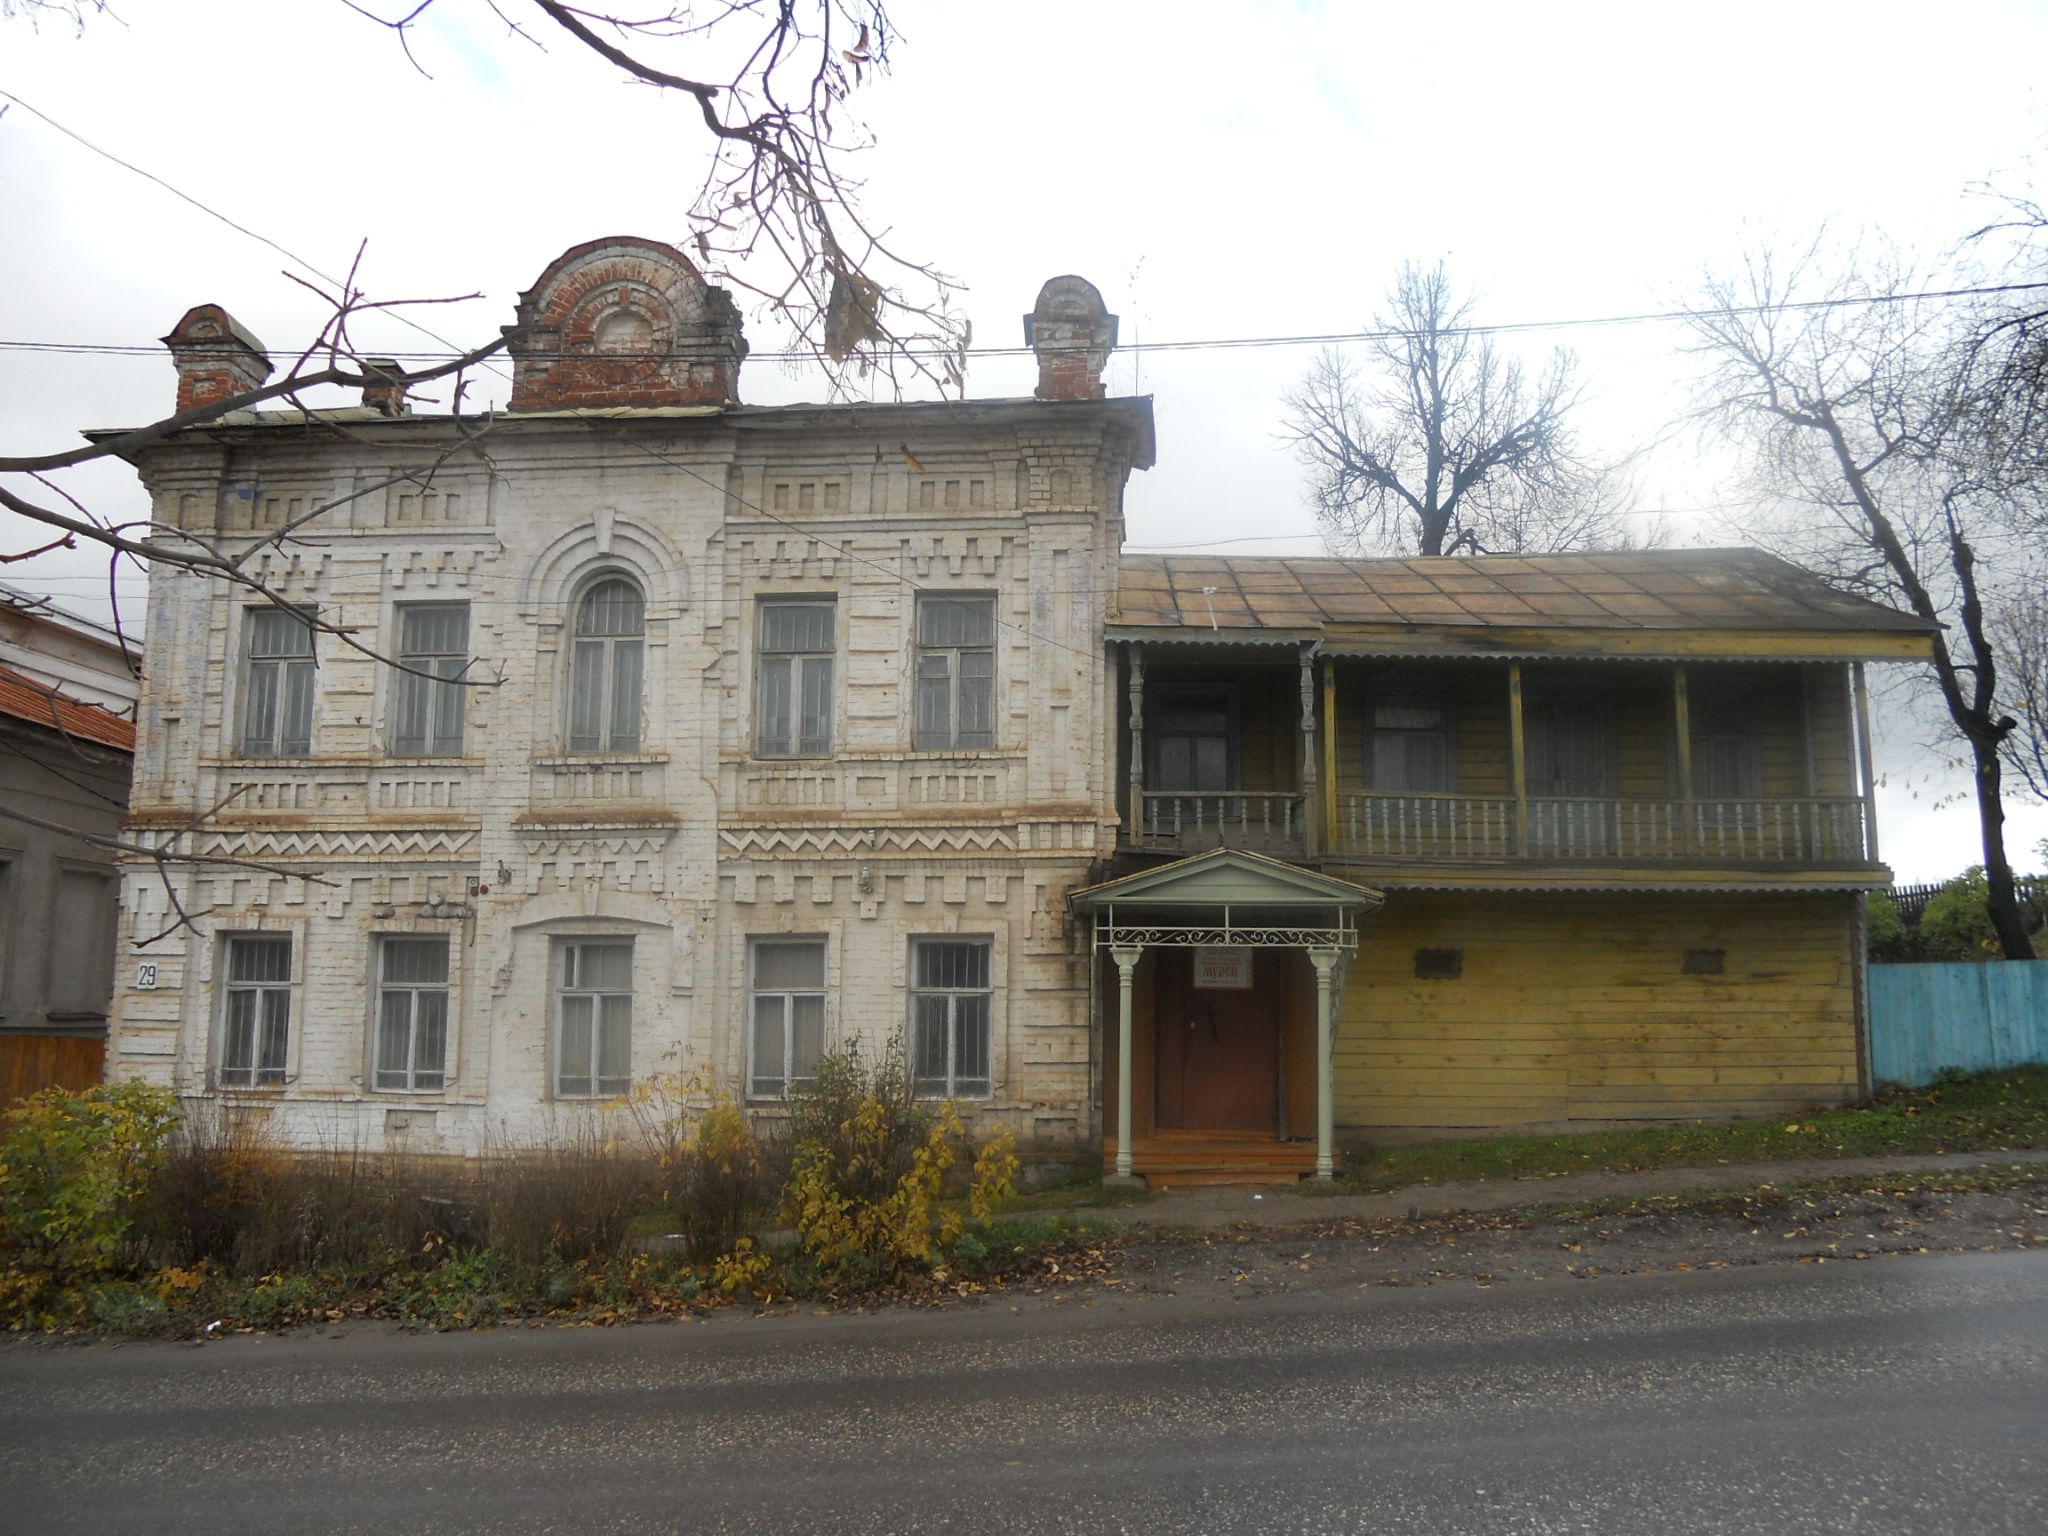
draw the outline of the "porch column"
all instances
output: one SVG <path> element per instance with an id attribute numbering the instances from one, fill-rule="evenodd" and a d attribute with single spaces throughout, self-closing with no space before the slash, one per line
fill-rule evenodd
<path id="1" fill-rule="evenodd" d="M 1334 1177 L 1333 1133 L 1334 1123 L 1333 1014 L 1333 972 L 1339 957 L 1336 949 L 1318 948 L 1307 952 L 1316 972 L 1317 994 L 1317 1145 L 1316 1178 L 1327 1180 Z"/>
<path id="2" fill-rule="evenodd" d="M 1316 738 L 1316 693 L 1313 642 L 1304 642 L 1300 648 L 1299 666 L 1300 728 L 1302 751 L 1301 776 L 1302 792 L 1302 845 L 1305 853 L 1314 856 L 1327 843 L 1328 831 L 1317 824 L 1321 821 L 1318 791 L 1318 756 Z"/>
<path id="3" fill-rule="evenodd" d="M 1141 644 L 1134 643 L 1128 646 L 1128 689 L 1130 758 L 1128 770 L 1129 818 L 1131 842 L 1135 846 L 1141 843 L 1144 835 L 1143 768 L 1144 758 L 1143 735 L 1144 709 L 1144 650 Z"/>
<path id="4" fill-rule="evenodd" d="M 1119 1009 L 1118 1013 L 1119 1099 L 1117 1126 L 1118 1141 L 1115 1177 L 1126 1180 L 1134 1178 L 1133 1075 L 1133 990 L 1135 974 L 1142 952 L 1140 946 L 1117 946 L 1110 951 L 1118 969 Z"/>
<path id="5" fill-rule="evenodd" d="M 1695 852 L 1695 823 L 1693 767 L 1691 751 L 1692 735 L 1688 672 L 1683 664 L 1674 666 L 1672 674 L 1673 690 L 1672 694 L 1677 787 L 1683 824 L 1680 848 L 1687 856 Z"/>
<path id="6" fill-rule="evenodd" d="M 1516 818 L 1514 852 L 1526 858 L 1532 851 L 1529 822 L 1522 667 L 1519 660 L 1510 660 L 1508 674 L 1509 731 L 1511 786 Z"/>
<path id="7" fill-rule="evenodd" d="M 1863 803 L 1863 858 L 1874 863 L 1879 857 L 1877 827 L 1874 809 L 1874 763 L 1871 733 L 1869 695 L 1863 661 L 1857 661 L 1852 664 L 1851 678 L 1855 716 L 1855 735 L 1857 743 L 1857 766 L 1860 770 L 1860 784 Z"/>

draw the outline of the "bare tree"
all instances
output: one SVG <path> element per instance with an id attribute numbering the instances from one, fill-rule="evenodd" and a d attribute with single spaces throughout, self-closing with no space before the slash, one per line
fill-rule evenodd
<path id="1" fill-rule="evenodd" d="M 1427 555 L 1615 547 L 1628 543 L 1610 478 L 1580 452 L 1570 418 L 1580 396 L 1574 356 L 1560 348 L 1533 377 L 1472 324 L 1470 301 L 1457 297 L 1444 264 L 1425 269 L 1406 264 L 1388 295 L 1388 309 L 1374 318 L 1365 369 L 1333 349 L 1319 354 L 1301 385 L 1287 395 L 1287 437 L 1310 474 L 1310 493 L 1327 542 L 1336 549 L 1412 551 Z"/>
<path id="2" fill-rule="evenodd" d="M 1998 649 L 1993 638 L 2006 558 L 2013 554 L 2011 504 L 1997 474 L 1988 473 L 1961 384 L 1956 319 L 1936 303 L 1913 298 L 1917 285 L 1896 269 L 1867 276 L 1853 267 L 1831 279 L 1818 241 L 1794 262 L 1781 265 L 1768 250 L 1752 254 L 1732 277 L 1709 277 L 1689 322 L 1706 369 L 1701 385 L 1703 415 L 1744 450 L 1760 483 L 1796 512 L 1771 541 L 1848 589 L 1894 603 L 1944 627 L 1933 634 L 1932 675 L 1949 725 L 1966 752 L 1973 779 L 1992 921 L 2006 959 L 2032 959 L 2005 846 L 2002 777 L 2017 721 L 2002 708 Z"/>
<path id="3" fill-rule="evenodd" d="M 931 264 L 903 254 L 865 213 L 851 161 L 872 143 L 849 106 L 853 92 L 888 71 L 895 32 L 883 0 L 723 0 L 708 7 L 677 6 L 637 16 L 551 0 L 485 0 L 515 39 L 539 48 L 564 36 L 639 82 L 684 98 L 685 138 L 709 137 L 705 170 L 686 213 L 692 247 L 707 277 L 752 295 L 764 310 L 787 324 L 797 347 L 812 353 L 836 381 L 877 370 L 899 387 L 907 374 L 962 391 L 969 329 L 949 305 L 958 283 Z M 411 37 L 430 8 L 453 0 L 344 0 L 351 8 L 395 31 L 415 67 L 425 71 Z"/>
<path id="4" fill-rule="evenodd" d="M 1992 625 L 1990 638 L 1998 659 L 2004 690 L 2002 704 L 2016 722 L 2006 741 L 2008 762 L 2035 797 L 2048 802 L 2048 562 L 2042 562 L 2020 578 Z"/>
<path id="5" fill-rule="evenodd" d="M 876 371 L 900 388 L 907 373 L 962 391 L 968 334 L 947 303 L 956 285 L 936 268 L 900 254 L 864 213 L 846 161 L 869 143 L 848 104 L 854 92 L 888 67 L 893 30 L 882 0 L 725 0 L 699 11 L 683 5 L 645 15 L 615 14 L 558 0 L 482 0 L 504 24 L 512 45 L 541 47 L 562 37 L 636 81 L 684 99 L 680 138 L 696 145 L 706 169 L 692 201 L 679 212 L 705 276 L 748 292 L 841 382 Z M 24 521 L 0 527 L 0 566 L 59 548 L 98 547 L 109 558 L 109 593 L 123 566 L 195 572 L 284 604 L 261 578 L 262 556 L 306 537 L 321 518 L 359 496 L 383 492 L 385 483 L 362 486 L 259 538 L 228 537 L 103 515 L 66 488 L 63 473 L 96 461 L 124 457 L 164 437 L 270 403 L 298 407 L 313 428 L 346 438 L 354 430 L 342 417 L 315 409 L 308 393 L 326 385 L 362 388 L 395 400 L 445 383 L 456 434 L 447 454 L 488 455 L 492 422 L 465 404 L 472 372 L 506 345 L 498 338 L 428 367 L 404 369 L 365 354 L 350 329 L 363 316 L 439 301 L 369 299 L 357 282 L 361 250 L 345 281 L 326 290 L 287 272 L 321 298 L 326 316 L 315 339 L 265 384 L 78 447 L 0 454 L 0 509 Z M 413 66 L 427 72 L 414 47 L 419 22 L 439 0 L 343 0 L 353 11 L 391 30 Z M 105 0 L 0 0 L 0 20 L 55 21 L 83 32 L 92 18 L 113 16 Z M 108 845 L 166 872 L 176 863 L 237 863 L 180 849 L 193 826 Z M 307 613 L 309 625 L 389 667 L 411 671 L 329 612 Z M 409 467 L 401 477 L 428 485 L 438 464 Z M 470 675 L 456 681 L 490 687 L 496 678 Z"/>

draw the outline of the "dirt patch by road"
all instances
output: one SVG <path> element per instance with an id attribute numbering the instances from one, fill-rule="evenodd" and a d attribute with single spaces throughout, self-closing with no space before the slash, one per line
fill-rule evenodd
<path id="1" fill-rule="evenodd" d="M 1713 1270 L 1745 1265 L 1857 1263 L 1907 1255 L 2048 1249 L 2048 1185 L 2037 1166 L 1949 1175 L 1868 1176 L 1822 1189 L 1762 1187 L 1738 1193 L 1654 1195 L 1564 1206 L 1363 1219 L 1345 1216 L 1283 1228 L 1249 1222 L 1206 1230 L 1130 1231 L 1104 1245 L 1095 1263 L 1021 1283 L 1013 1289 L 1061 1304 L 1090 1304 L 1109 1297 L 1225 1295 L 1250 1301 L 1268 1295 L 1446 1284 L 1485 1286 L 1540 1282 L 1583 1282 L 1630 1274 Z"/>

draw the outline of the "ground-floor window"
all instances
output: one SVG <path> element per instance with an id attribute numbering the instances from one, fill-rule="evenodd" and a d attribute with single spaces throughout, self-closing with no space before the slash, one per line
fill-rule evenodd
<path id="1" fill-rule="evenodd" d="M 625 1092 L 630 1085 L 633 944 L 629 938 L 557 942 L 555 1092 L 558 1097 L 611 1096 Z"/>
<path id="2" fill-rule="evenodd" d="M 379 945 L 379 1005 L 374 1086 L 381 1090 L 436 1091 L 444 1087 L 448 1014 L 449 941 L 443 937 L 386 937 Z"/>
<path id="3" fill-rule="evenodd" d="M 750 949 L 751 968 L 748 1091 L 753 1098 L 779 1097 L 813 1084 L 824 1047 L 825 941 L 821 939 L 791 940 L 754 940 Z"/>
<path id="4" fill-rule="evenodd" d="M 226 974 L 223 1033 L 218 1072 L 219 1083 L 223 1088 L 277 1086 L 285 1082 L 291 1010 L 292 938 L 278 935 L 231 936 L 226 943 Z"/>
<path id="5" fill-rule="evenodd" d="M 947 938 L 913 940 L 910 1051 L 914 1090 L 921 1096 L 960 1098 L 988 1097 L 991 1092 L 991 1022 L 990 943 L 987 939 L 963 940 Z"/>

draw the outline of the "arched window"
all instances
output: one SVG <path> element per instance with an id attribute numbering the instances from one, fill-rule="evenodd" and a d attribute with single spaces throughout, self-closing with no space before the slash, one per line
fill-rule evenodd
<path id="1" fill-rule="evenodd" d="M 643 595 L 631 581 L 613 576 L 596 583 L 582 596 L 576 611 L 569 688 L 569 745 L 571 752 L 634 752 L 639 751 L 645 615 Z"/>

